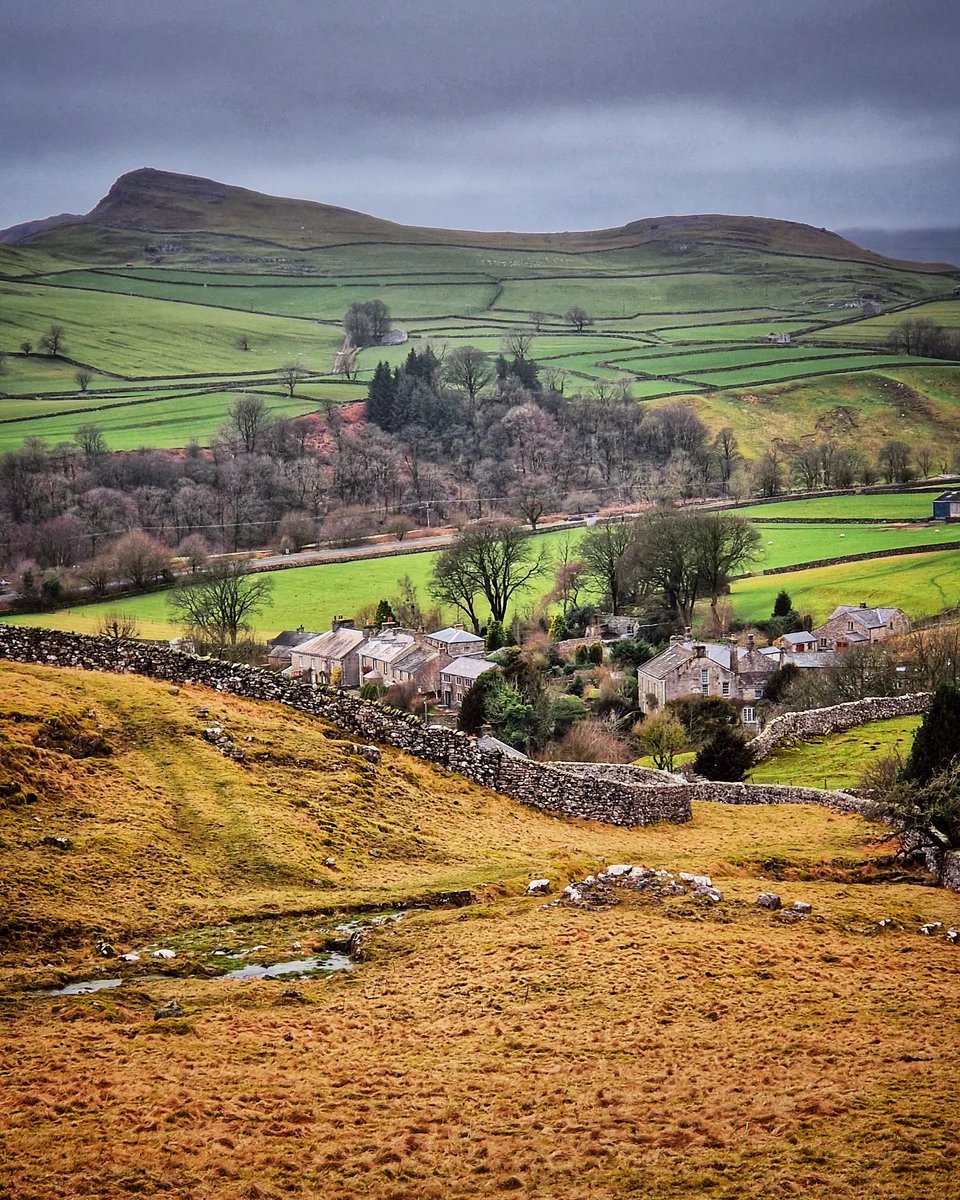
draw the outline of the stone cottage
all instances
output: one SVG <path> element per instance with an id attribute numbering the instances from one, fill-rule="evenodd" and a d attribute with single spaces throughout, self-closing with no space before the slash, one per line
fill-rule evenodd
<path id="1" fill-rule="evenodd" d="M 685 637 L 673 637 L 668 648 L 638 668 L 639 699 L 641 710 L 646 714 L 661 709 L 668 701 L 691 696 L 716 696 L 742 704 L 741 720 L 746 726 L 756 722 L 755 703 L 761 699 L 766 683 L 781 664 L 782 652 L 767 655 L 756 648 L 752 634 L 742 648 L 733 638 L 726 642 L 704 642 Z"/>
<path id="2" fill-rule="evenodd" d="M 333 619 L 331 630 L 293 648 L 291 654 L 290 667 L 283 673 L 309 683 L 324 684 L 337 683 L 344 687 L 358 687 L 360 679 L 359 650 L 367 639 L 366 631 L 356 629 L 352 620 L 341 617 Z"/>
<path id="3" fill-rule="evenodd" d="M 842 605 L 837 607 L 823 624 L 811 632 L 817 639 L 817 649 L 842 651 L 857 646 L 874 644 L 890 637 L 909 632 L 911 624 L 906 614 L 898 608 L 868 608 L 864 601 L 857 605 Z"/>
<path id="4" fill-rule="evenodd" d="M 488 671 L 496 669 L 496 664 L 474 656 L 461 656 L 441 665 L 439 673 L 440 677 L 440 698 L 443 706 L 458 711 L 467 692 L 479 676 Z"/>

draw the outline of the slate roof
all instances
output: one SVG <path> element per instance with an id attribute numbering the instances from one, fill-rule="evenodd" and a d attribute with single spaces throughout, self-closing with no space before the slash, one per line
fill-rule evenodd
<path id="1" fill-rule="evenodd" d="M 428 645 L 418 643 L 395 659 L 392 665 L 394 670 L 400 670 L 408 672 L 413 672 L 439 657 L 439 653 Z"/>
<path id="2" fill-rule="evenodd" d="M 665 679 L 671 672 L 695 660 L 692 652 L 695 645 L 704 646 L 704 658 L 727 672 L 735 670 L 742 675 L 768 675 L 771 669 L 768 659 L 761 650 L 721 643 L 697 642 L 689 639 L 672 645 L 639 668 L 640 672 L 656 679 Z"/>
<path id="3" fill-rule="evenodd" d="M 321 635 L 318 631 L 306 631 L 302 630 L 283 631 L 266 643 L 270 648 L 293 647 Z"/>
<path id="4" fill-rule="evenodd" d="M 366 638 L 363 631 L 347 627 L 343 627 L 335 631 L 331 631 L 315 636 L 306 642 L 294 647 L 294 653 L 317 656 L 329 659 L 342 659 L 360 647 Z"/>
<path id="5" fill-rule="evenodd" d="M 794 646 L 803 644 L 816 643 L 817 639 L 815 635 L 806 631 L 801 631 L 782 635 L 780 641 L 790 646 Z"/>
<path id="6" fill-rule="evenodd" d="M 520 751 L 497 738 L 491 735 L 483 735 L 477 739 L 477 744 L 478 748 L 489 753 L 498 753 L 507 757 L 525 759 L 529 757 Z"/>
<path id="7" fill-rule="evenodd" d="M 474 680 L 488 670 L 495 669 L 496 665 L 484 659 L 468 656 L 459 656 L 440 668 L 441 677 L 452 676 L 463 679 L 469 679 Z"/>
<path id="8" fill-rule="evenodd" d="M 482 643 L 483 639 L 477 635 L 464 629 L 458 629 L 454 627 L 448 627 L 434 632 L 430 632 L 427 636 L 432 640 L 448 646 L 465 645 L 472 645 L 478 642 Z"/>
<path id="9" fill-rule="evenodd" d="M 416 640 L 413 634 L 388 631 L 382 632 L 378 636 L 368 639 L 362 650 L 363 657 L 371 659 L 391 665 L 399 656 L 405 653 L 414 645 Z"/>
<path id="10" fill-rule="evenodd" d="M 792 653 L 786 657 L 784 664 L 792 664 L 800 669 L 822 668 L 830 665 L 836 661 L 838 656 L 837 652 L 832 650 L 818 650 Z M 772 660 L 776 660 L 779 667 L 779 651 L 774 647 L 761 649 L 760 653 Z"/>
<path id="11" fill-rule="evenodd" d="M 894 608 L 862 608 L 858 605 L 840 605 L 830 615 L 828 621 L 840 616 L 845 616 L 855 620 L 866 628 L 880 628 L 888 625 L 892 618 L 899 614 L 901 610 Z"/>

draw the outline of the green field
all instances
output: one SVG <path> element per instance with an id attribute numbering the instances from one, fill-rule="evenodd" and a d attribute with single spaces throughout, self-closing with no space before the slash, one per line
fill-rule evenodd
<path id="1" fill-rule="evenodd" d="M 33 247 L 0 247 L 0 351 L 14 352 L 0 378 L 0 449 L 13 448 L 26 436 L 67 440 L 108 388 L 169 375 L 167 392 L 138 414 L 113 410 L 95 415 L 112 448 L 207 443 L 222 417 L 225 393 L 293 359 L 321 377 L 332 370 L 344 310 L 354 301 L 382 298 L 415 346 L 433 342 L 439 354 L 468 343 L 498 354 L 506 331 L 544 313 L 530 353 L 546 367 L 569 373 L 568 393 L 627 377 L 634 398 L 655 404 L 686 395 L 712 430 L 730 424 L 750 457 L 763 451 L 771 428 L 787 439 L 824 431 L 874 450 L 887 437 L 939 443 L 960 431 L 960 371 L 884 354 L 833 349 L 826 343 L 873 324 L 845 325 L 861 291 L 867 287 L 889 307 L 916 304 L 904 312 L 952 323 L 959 305 L 940 299 L 955 283 L 950 276 L 886 264 L 807 227 L 721 218 L 683 218 L 684 235 L 658 221 L 584 235 L 482 234 L 405 228 L 341 210 L 307 211 L 299 201 L 251 202 L 247 193 L 232 193 L 228 203 L 211 207 L 177 192 L 177 182 L 154 178 L 159 229 L 173 210 L 187 218 L 181 232 L 155 235 L 145 211 L 123 212 L 117 224 L 69 226 L 43 235 Z M 68 357 L 96 369 L 92 396 L 74 399 L 74 363 L 16 356 L 21 340 L 37 342 L 52 322 L 65 326 Z M 303 384 L 297 403 L 273 405 L 284 413 L 307 411 L 311 400 L 357 398 L 363 386 L 341 391 L 325 379 Z M 361 386 L 379 359 L 399 364 L 411 347 L 369 348 L 361 354 Z M 767 332 L 810 330 L 809 343 L 776 349 L 765 342 Z M 564 316 L 571 306 L 582 305 L 594 322 L 578 335 Z M 205 383 L 217 393 L 193 405 L 193 395 L 210 372 L 225 378 Z M 846 408 L 845 422 L 833 429 L 831 411 Z M 163 243 L 156 258 L 143 249 L 152 239 Z M 873 321 L 898 321 L 894 312 Z"/>
<path id="2" fill-rule="evenodd" d="M 804 787 L 839 789 L 857 786 L 863 772 L 871 763 L 884 756 L 895 753 L 906 759 L 921 717 L 913 716 L 873 722 L 829 736 L 807 739 L 797 743 L 776 748 L 771 755 L 751 770 L 747 777 L 750 782 L 761 784 L 773 783 Z"/>
<path id="3" fill-rule="evenodd" d="M 921 546 L 955 541 L 960 545 L 960 524 L 937 523 L 929 526 L 905 528 L 880 525 L 801 525 L 757 524 L 763 546 L 763 557 L 753 570 L 776 568 L 829 558 L 887 550 L 900 547 Z"/>
<path id="4" fill-rule="evenodd" d="M 217 429 L 226 421 L 230 405 L 237 399 L 238 390 L 193 392 L 173 390 L 160 396 L 134 395 L 132 402 L 121 404 L 114 398 L 104 402 L 112 407 L 97 409 L 95 400 L 80 416 L 75 413 L 76 403 L 72 401 L 45 401 L 17 402 L 23 409 L 46 413 L 51 409 L 66 409 L 61 416 L 38 415 L 30 420 L 0 423 L 0 452 L 15 449 L 26 436 L 42 437 L 52 444 L 70 440 L 79 424 L 93 422 L 101 431 L 110 450 L 183 447 L 194 441 L 206 445 Z M 277 390 L 275 386 L 248 389 L 266 397 L 270 411 L 276 416 L 297 417 L 316 410 L 323 399 L 343 404 L 365 394 L 362 386 L 318 383 L 298 388 L 293 399 Z M 0 402 L 0 410 L 6 415 L 15 415 L 11 405 Z"/>
<path id="5" fill-rule="evenodd" d="M 820 620 L 837 604 L 864 601 L 874 604 L 898 604 L 913 616 L 930 615 L 960 599 L 960 549 L 953 551 L 875 560 L 738 580 L 732 586 L 732 600 L 737 616 L 748 621 L 769 617 L 777 592 L 788 589 L 797 609 Z M 395 594 L 397 579 L 408 574 L 424 598 L 435 550 L 372 559 L 293 568 L 271 572 L 274 588 L 271 606 L 256 620 L 256 633 L 264 638 L 301 624 L 308 628 L 325 629 L 336 613 L 353 614 L 363 606 Z M 839 555 L 945 540 L 943 528 L 901 530 L 870 525 L 842 527 L 843 539 L 837 538 L 838 526 L 769 526 L 760 526 L 764 555 L 754 569 L 800 563 L 835 553 Z M 104 613 L 117 608 L 136 617 L 143 637 L 166 638 L 176 635 L 164 592 L 16 618 L 16 622 L 94 634 Z M 545 533 L 536 539 L 536 546 L 553 554 L 563 538 L 580 539 L 583 529 Z M 522 595 L 521 607 L 532 605 L 552 585 L 549 573 Z M 960 526 L 951 529 L 960 544 Z"/>
<path id="6" fill-rule="evenodd" d="M 829 497 L 816 497 L 740 507 L 736 509 L 737 515 L 759 520 L 775 518 L 868 518 L 905 521 L 930 518 L 932 514 L 932 498 L 940 494 L 942 486 L 925 490 L 873 494 L 853 494 Z M 948 526 L 937 526 L 945 531 Z"/>
<path id="7" fill-rule="evenodd" d="M 731 600 L 738 618 L 748 621 L 769 618 L 778 591 L 787 590 L 795 608 L 803 614 L 810 613 L 815 622 L 821 622 L 837 605 L 864 602 L 871 606 L 896 605 L 915 618 L 931 615 L 960 604 L 960 554 L 959 550 L 885 558 L 807 569 L 771 576 L 760 576 L 737 581 L 731 586 Z"/>
<path id="8" fill-rule="evenodd" d="M 906 321 L 927 320 L 948 329 L 960 330 L 960 300 L 940 300 L 845 324 L 834 329 L 819 330 L 810 336 L 818 340 L 852 342 L 879 342 L 888 337 L 895 327 Z"/>

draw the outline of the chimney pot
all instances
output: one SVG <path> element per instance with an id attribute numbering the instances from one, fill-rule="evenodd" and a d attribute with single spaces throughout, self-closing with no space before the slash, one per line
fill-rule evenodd
<path id="1" fill-rule="evenodd" d="M 860 607 L 861 609 L 865 609 L 868 607 L 867 606 L 866 602 L 862 601 L 860 603 Z"/>

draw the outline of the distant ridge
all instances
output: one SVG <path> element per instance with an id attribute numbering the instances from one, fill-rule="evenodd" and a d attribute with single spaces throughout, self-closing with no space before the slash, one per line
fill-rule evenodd
<path id="1" fill-rule="evenodd" d="M 906 264 L 865 249 L 836 233 L 793 222 L 748 216 L 698 215 L 645 218 L 617 228 L 580 232 L 539 233 L 481 232 L 407 226 L 340 207 L 305 200 L 276 197 L 200 177 L 144 168 L 121 175 L 94 209 L 82 216 L 65 214 L 0 230 L 0 241 L 43 249 L 48 243 L 62 253 L 75 232 L 88 242 L 93 233 L 102 247 L 119 235 L 188 235 L 192 233 L 265 242 L 293 250 L 359 243 L 442 245 L 577 253 L 662 244 L 666 251 L 683 253 L 704 246 L 720 246 L 735 250 L 820 257 L 939 272 L 953 269 L 946 263 Z"/>
<path id="2" fill-rule="evenodd" d="M 960 265 L 960 226 L 955 227 L 894 230 L 883 230 L 860 228 L 841 231 L 843 236 L 878 253 L 904 260 L 922 262 L 942 261 Z"/>

